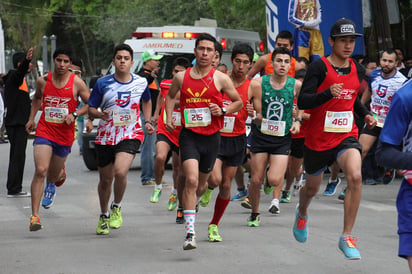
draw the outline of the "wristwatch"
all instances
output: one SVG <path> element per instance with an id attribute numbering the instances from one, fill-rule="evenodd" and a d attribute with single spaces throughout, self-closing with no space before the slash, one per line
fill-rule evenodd
<path id="1" fill-rule="evenodd" d="M 221 107 L 221 110 L 223 114 L 222 116 L 226 114 L 227 112 L 226 108 L 225 107 Z"/>
<path id="2" fill-rule="evenodd" d="M 143 123 L 145 124 L 149 123 L 150 125 L 154 126 L 153 122 L 149 120 L 147 120 Z"/>
<path id="3" fill-rule="evenodd" d="M 300 123 L 301 125 L 303 121 L 302 122 L 302 118 L 295 118 L 295 121 Z"/>
<path id="4" fill-rule="evenodd" d="M 78 113 L 75 111 L 71 113 L 75 119 L 78 117 Z"/>

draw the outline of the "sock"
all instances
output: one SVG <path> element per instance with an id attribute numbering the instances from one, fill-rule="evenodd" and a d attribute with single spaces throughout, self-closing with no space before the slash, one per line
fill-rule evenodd
<path id="1" fill-rule="evenodd" d="M 155 188 L 158 189 L 162 190 L 162 184 L 158 185 L 156 183 Z"/>
<path id="2" fill-rule="evenodd" d="M 110 213 L 109 212 L 103 213 L 103 212 L 99 215 L 102 216 L 106 216 L 104 217 L 109 218 L 110 217 Z"/>
<path id="3" fill-rule="evenodd" d="M 214 191 L 213 190 L 215 189 L 210 187 L 211 186 L 208 186 L 208 190 Z"/>
<path id="4" fill-rule="evenodd" d="M 238 192 L 246 191 L 245 190 L 245 188 L 237 188 Z"/>
<path id="5" fill-rule="evenodd" d="M 196 211 L 194 210 L 185 210 L 183 211 L 185 222 L 185 227 L 186 233 L 191 233 L 195 235 L 194 225 L 195 223 Z"/>
<path id="6" fill-rule="evenodd" d="M 115 207 L 120 208 L 121 207 L 121 203 L 116 203 L 113 201 L 110 208 L 111 208 L 111 209 Z"/>
<path id="7" fill-rule="evenodd" d="M 230 199 L 223 199 L 218 195 L 216 199 L 212 221 L 209 223 L 212 224 L 218 225 L 230 201 Z"/>
<path id="8" fill-rule="evenodd" d="M 257 216 L 261 215 L 259 214 L 261 213 L 251 213 L 251 219 L 252 221 L 256 220 Z"/>

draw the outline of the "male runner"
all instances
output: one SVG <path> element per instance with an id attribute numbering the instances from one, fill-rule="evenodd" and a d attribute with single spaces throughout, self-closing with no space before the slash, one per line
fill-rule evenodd
<path id="1" fill-rule="evenodd" d="M 223 126 L 223 116 L 240 110 L 243 104 L 229 77 L 212 67 L 212 60 L 216 54 L 215 44 L 217 39 L 208 34 L 202 34 L 196 39 L 194 52 L 196 59 L 195 67 L 187 69 L 186 72 L 179 72 L 174 78 L 166 99 L 167 129 L 172 130 L 176 127 L 171 119 L 177 93 L 180 89 L 180 102 L 182 122 L 182 128 L 179 138 L 181 162 L 185 178 L 185 186 L 183 194 L 183 201 L 186 235 L 183 249 L 188 250 L 196 248 L 195 229 L 194 229 L 196 210 L 196 189 L 204 187 L 215 162 L 220 142 L 220 130 Z M 227 94 L 232 103 L 223 107 L 223 93 Z"/>
<path id="2" fill-rule="evenodd" d="M 83 80 L 68 70 L 71 64 L 71 50 L 62 48 L 57 50 L 53 53 L 54 71 L 50 72 L 46 76 L 38 78 L 36 85 L 36 92 L 33 99 L 29 120 L 26 125 L 27 132 L 29 133 L 35 128 L 35 123 L 34 119 L 37 112 L 41 107 L 42 113 L 36 129 L 35 138 L 33 142 L 34 150 L 33 154 L 35 165 L 35 171 L 31 186 L 31 191 L 32 213 L 30 223 L 30 231 L 36 231 L 42 228 L 39 216 L 40 199 L 42 195 L 44 184 L 44 179 L 47 178 L 47 183 L 44 193 L 44 197 L 42 201 L 42 206 L 47 209 L 53 204 L 56 193 L 55 186 L 61 186 L 64 182 L 66 177 L 64 166 L 67 157 L 70 152 L 74 139 L 75 119 L 80 116 L 86 113 L 88 108 L 87 104 L 90 92 Z M 76 111 L 79 96 L 85 104 L 83 107 Z"/>
<path id="3" fill-rule="evenodd" d="M 380 67 L 372 72 L 369 77 L 368 89 L 363 93 L 361 101 L 364 104 L 370 101 L 370 109 L 377 121 L 377 126 L 370 130 L 368 128 L 364 128 L 359 138 L 359 141 L 362 146 L 362 159 L 364 159 L 375 142 L 378 138 L 382 128 L 394 94 L 402 85 L 407 79 L 403 74 L 396 69 L 398 58 L 396 52 L 390 48 L 381 53 L 380 58 Z M 383 177 L 383 183 L 386 184 L 392 182 L 395 176 L 395 169 L 385 169 L 385 173 Z M 371 184 L 376 184 L 373 180 Z"/>
<path id="4" fill-rule="evenodd" d="M 349 58 L 355 48 L 355 39 L 361 35 L 356 32 L 354 23 L 350 20 L 343 18 L 335 22 L 331 29 L 329 41 L 333 51 L 330 56 L 321 58 L 310 65 L 303 83 L 302 91 L 298 99 L 298 107 L 302 109 L 312 109 L 305 138 L 304 163 L 306 174 L 306 184 L 300 191 L 300 197 L 296 212 L 296 218 L 293 228 L 295 239 L 300 242 L 306 242 L 308 235 L 307 221 L 308 217 L 307 210 L 312 199 L 318 191 L 322 181 L 323 173 L 327 166 L 336 160 L 344 172 L 348 182 L 348 186 L 344 203 L 344 226 L 342 234 L 339 239 L 339 247 L 347 259 L 360 259 L 360 254 L 355 244 L 356 238 L 352 237 L 352 229 L 356 218 L 361 196 L 361 147 L 357 139 L 358 130 L 354 122 L 354 109 L 360 117 L 364 117 L 365 123 L 370 127 L 375 126 L 376 121 L 368 112 L 365 106 L 361 104 L 357 96 L 358 90 L 364 74 L 364 69 L 356 62 Z"/>
<path id="5" fill-rule="evenodd" d="M 248 90 L 250 82 L 247 76 L 249 68 L 253 59 L 253 50 L 248 44 L 238 44 L 233 47 L 231 58 L 233 68 L 229 75 L 243 103 L 243 108 L 238 112 L 224 116 L 224 126 L 221 130 L 221 141 L 219 150 L 216 161 L 208 181 L 208 188 L 214 188 L 219 186 L 219 193 L 216 199 L 213 217 L 208 227 L 208 237 L 210 242 L 220 242 L 223 238 L 219 235 L 218 228 L 219 222 L 224 213 L 226 208 L 230 201 L 230 192 L 232 181 L 236 174 L 238 168 L 244 162 L 246 150 L 246 128 L 245 123 L 248 116 L 246 109 L 248 101 Z M 226 94 L 223 97 L 223 105 L 229 105 L 231 101 Z"/>
<path id="6" fill-rule="evenodd" d="M 114 48 L 113 61 L 115 73 L 98 79 L 93 89 L 89 102 L 89 117 L 101 119 L 98 127 L 95 141 L 99 174 L 98 192 L 101 212 L 96 231 L 97 235 L 108 235 L 110 228 L 119 229 L 122 225 L 121 203 L 127 184 L 127 173 L 137 152 L 144 138 L 140 117 L 140 102 L 142 102 L 142 109 L 146 120 L 144 125 L 150 135 L 155 131 L 151 121 L 151 99 L 147 79 L 129 72 L 133 64 L 133 50 L 128 44 L 119 44 Z M 110 213 L 108 204 L 111 196 L 113 179 L 114 183 L 113 187 L 114 199 L 110 207 Z"/>
<path id="7" fill-rule="evenodd" d="M 162 192 L 162 179 L 164 172 L 165 163 L 169 152 L 172 151 L 173 184 L 172 192 L 169 197 L 168 210 L 171 211 L 175 209 L 177 205 L 179 162 L 179 140 L 178 142 L 181 126 L 181 119 L 179 106 L 174 106 L 176 107 L 173 112 L 173 117 L 176 127 L 173 132 L 166 130 L 165 121 L 164 100 L 168 92 L 172 82 L 172 79 L 165 79 L 160 84 L 161 92 L 157 99 L 154 121 L 157 122 L 157 131 L 156 156 L 154 166 L 155 178 L 156 184 L 154 188 L 153 193 L 150 198 L 150 202 L 157 203 Z M 188 59 L 181 57 L 175 59 L 172 66 L 172 72 L 173 76 L 179 72 L 184 71 L 191 66 L 191 62 Z"/>
<path id="8" fill-rule="evenodd" d="M 281 47 L 274 50 L 272 56 L 272 65 L 274 69 L 273 74 L 267 75 L 252 81 L 249 87 L 249 92 L 257 117 L 252 125 L 251 162 L 251 182 L 249 188 L 249 197 L 252 207 L 252 212 L 247 225 L 254 227 L 259 226 L 260 222 L 259 201 L 260 203 L 260 188 L 265 176 L 265 171 L 267 174 L 267 181 L 270 186 L 274 186 L 283 185 L 284 177 L 287 167 L 291 141 L 291 133 L 295 134 L 299 132 L 302 121 L 303 111 L 299 111 L 294 122 L 292 118 L 294 98 L 298 96 L 302 83 L 287 75 L 290 65 L 291 56 L 290 51 L 286 48 Z M 274 214 L 279 214 L 279 199 L 273 199 L 268 211 Z M 266 169 L 269 163 L 269 167 L 266 172 Z"/>

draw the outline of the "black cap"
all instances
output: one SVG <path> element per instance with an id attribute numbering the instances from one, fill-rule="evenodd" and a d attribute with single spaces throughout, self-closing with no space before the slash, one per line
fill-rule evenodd
<path id="1" fill-rule="evenodd" d="M 330 37 L 350 36 L 354 36 L 359 37 L 363 36 L 362 34 L 356 33 L 356 26 L 354 22 L 350 20 L 345 18 L 340 18 L 342 19 L 337 20 L 332 27 L 330 33 Z"/>

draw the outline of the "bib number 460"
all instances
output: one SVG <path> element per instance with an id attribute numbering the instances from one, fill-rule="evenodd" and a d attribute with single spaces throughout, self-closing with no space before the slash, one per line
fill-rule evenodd
<path id="1" fill-rule="evenodd" d="M 334 125 L 340 126 L 344 126 L 348 125 L 348 119 L 346 118 L 337 118 L 333 120 L 332 123 Z"/>

